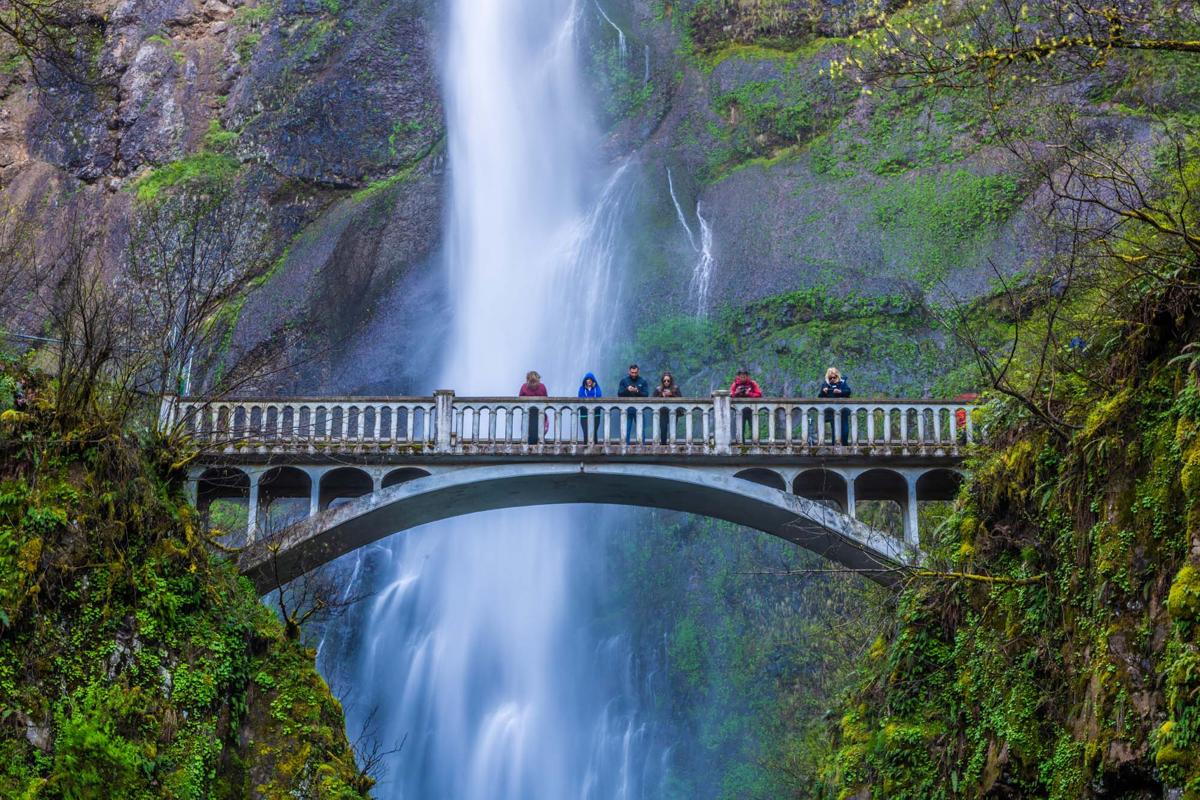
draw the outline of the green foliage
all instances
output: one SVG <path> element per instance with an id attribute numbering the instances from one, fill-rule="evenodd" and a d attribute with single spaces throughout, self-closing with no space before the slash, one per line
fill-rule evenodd
<path id="1" fill-rule="evenodd" d="M 1018 180 L 1009 175 L 977 175 L 964 169 L 957 169 L 947 174 L 915 175 L 883 185 L 874 196 L 874 211 L 876 219 L 885 232 L 889 258 L 916 265 L 914 274 L 922 285 L 931 286 L 951 272 L 973 260 L 977 252 L 991 243 L 1000 228 L 1024 198 Z"/>
<path id="2" fill-rule="evenodd" d="M 137 180 L 134 184 L 135 195 L 139 202 L 154 202 L 164 190 L 196 181 L 226 181 L 236 175 L 241 165 L 237 160 L 225 154 L 213 152 L 201 152 L 157 168 Z"/>
<path id="3" fill-rule="evenodd" d="M 590 53 L 591 68 L 588 72 L 598 84 L 598 92 L 602 100 L 604 115 L 610 124 L 635 114 L 643 108 L 654 92 L 654 82 L 645 79 L 640 58 L 634 58 L 629 50 L 623 52 L 617 45 L 616 41 L 599 40 L 592 45 Z"/>
<path id="4" fill-rule="evenodd" d="M 174 443 L 141 440 L 94 419 L 86 429 L 58 432 L 50 423 L 52 385 L 34 372 L 19 376 L 42 400 L 29 415 L 0 427 L 0 720 L 20 722 L 0 727 L 0 797 L 95 798 L 287 798 L 300 786 L 310 798 L 363 797 L 371 781 L 360 776 L 344 734 L 341 709 L 313 668 L 311 652 L 285 638 L 279 622 L 229 562 L 214 556 L 183 493 L 180 474 L 167 465 L 186 463 L 187 453 Z M 39 731 L 36 748 L 26 738 L 26 729 Z"/>
<path id="5" fill-rule="evenodd" d="M 991 431 L 1000 444 L 979 454 L 971 483 L 931 553 L 933 564 L 949 571 L 1000 577 L 1000 581 L 945 578 L 916 584 L 901 594 L 896 626 L 864 662 L 837 736 L 837 754 L 822 778 L 830 795 L 849 796 L 868 787 L 886 787 L 888 797 L 937 798 L 996 794 L 1064 799 L 1088 796 L 1124 765 L 1107 761 L 1112 753 L 1134 751 L 1149 739 L 1166 786 L 1200 789 L 1200 658 L 1194 621 L 1200 610 L 1200 577 L 1188 557 L 1197 494 L 1182 470 L 1197 445 L 1195 386 L 1180 390 L 1180 372 L 1158 363 L 1135 372 L 1136 392 L 1114 382 L 1079 397 L 1079 428 L 1069 442 L 1051 442 L 1046 432 L 1006 417 L 1021 433 Z M 1150 704 L 1130 700 L 1159 691 L 1160 676 L 1165 676 L 1166 725 Z"/>
<path id="6" fill-rule="evenodd" d="M 737 367 L 748 366 L 767 392 L 813 394 L 826 368 L 834 363 L 850 378 L 859 396 L 952 395 L 971 389 L 973 377 L 967 354 L 939 330 L 920 303 L 906 296 L 859 296 L 818 286 L 769 298 L 739 309 L 728 308 L 709 318 L 666 316 L 640 329 L 621 358 L 637 360 L 651 373 L 671 369 L 687 391 L 703 393 L 709 389 L 728 386 Z"/>
<path id="7" fill-rule="evenodd" d="M 57 736 L 55 743 L 52 784 L 68 800 L 84 800 L 103 797 L 148 798 L 156 796 L 150 780 L 154 772 L 153 745 L 129 740 L 121 731 L 127 731 L 135 735 L 140 723 L 140 692 L 119 686 L 93 685 L 87 687 L 77 702 L 68 701 L 56 713 Z"/>

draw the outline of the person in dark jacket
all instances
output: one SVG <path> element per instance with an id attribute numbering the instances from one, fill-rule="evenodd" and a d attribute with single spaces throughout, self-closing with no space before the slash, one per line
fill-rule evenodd
<path id="1" fill-rule="evenodd" d="M 762 392 L 758 383 L 750 377 L 749 369 L 743 368 L 737 371 L 735 378 L 730 388 L 730 394 L 733 399 L 750 399 L 762 397 Z M 753 430 L 752 423 L 753 413 L 751 409 L 745 408 L 742 412 L 742 441 L 751 440 Z"/>
<path id="2" fill-rule="evenodd" d="M 640 376 L 640 371 L 637 364 L 631 364 L 627 375 L 621 379 L 617 396 L 625 398 L 648 398 L 650 394 L 649 385 L 645 378 Z M 638 414 L 637 410 L 633 408 L 627 409 L 626 444 L 630 443 Z M 645 437 L 645 426 L 643 422 L 643 440 Z"/>
<path id="3" fill-rule="evenodd" d="M 519 390 L 519 397 L 548 397 L 547 389 L 541 381 L 540 376 L 537 371 L 529 371 L 526 377 L 526 381 Z M 528 421 L 528 444 L 537 444 L 539 440 L 539 421 L 540 413 L 538 407 L 530 406 L 527 417 Z"/>
<path id="4" fill-rule="evenodd" d="M 673 398 L 682 397 L 682 393 L 671 372 L 664 372 L 657 387 L 653 390 L 653 396 L 659 398 Z M 668 443 L 668 433 L 671 427 L 672 413 L 667 407 L 659 410 L 660 420 L 660 429 L 659 442 L 664 445 Z"/>
<path id="5" fill-rule="evenodd" d="M 578 398 L 599 398 L 603 397 L 601 388 L 593 373 L 589 372 L 584 376 L 578 391 Z M 590 412 L 594 418 L 593 441 L 598 442 L 602 415 L 602 410 L 598 407 Z M 589 411 L 585 408 L 580 410 L 580 419 L 582 431 L 583 443 L 588 443 L 588 423 Z"/>
<path id="6" fill-rule="evenodd" d="M 824 399 L 842 399 L 851 397 L 851 390 L 846 380 L 835 367 L 830 367 L 826 373 L 825 379 L 819 390 L 819 396 Z M 850 412 L 847 408 L 840 413 L 841 429 L 840 441 L 843 446 L 849 444 Z M 834 420 L 834 413 L 832 409 L 824 411 L 824 420 L 829 424 L 831 443 L 835 443 L 837 439 Z"/>

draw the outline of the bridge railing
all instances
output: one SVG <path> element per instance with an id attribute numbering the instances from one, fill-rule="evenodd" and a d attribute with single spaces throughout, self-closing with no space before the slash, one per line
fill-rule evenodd
<path id="1" fill-rule="evenodd" d="M 433 398 L 273 398 L 209 401 L 192 398 L 170 399 L 164 406 L 162 423 L 183 425 L 199 441 L 224 452 L 306 452 L 372 447 L 386 452 L 479 453 L 530 450 L 617 448 L 625 452 L 660 451 L 730 454 L 749 450 L 775 452 L 809 448 L 954 448 L 977 440 L 971 405 L 960 402 L 887 400 L 734 399 L 721 390 L 708 398 L 624 399 L 457 397 L 450 391 L 438 391 Z"/>

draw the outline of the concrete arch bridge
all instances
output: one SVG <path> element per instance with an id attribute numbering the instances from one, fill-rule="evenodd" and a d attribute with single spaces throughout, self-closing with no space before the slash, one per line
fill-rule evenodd
<path id="1" fill-rule="evenodd" d="M 976 438 L 970 405 L 945 402 L 769 399 L 737 400 L 720 391 L 707 398 L 652 399 L 459 398 L 447 390 L 428 398 L 268 398 L 213 401 L 171 397 L 163 404 L 163 424 L 187 428 L 203 449 L 189 475 L 189 490 L 203 514 L 219 499 L 246 504 L 246 541 L 238 566 L 263 593 L 370 542 L 425 523 L 485 510 L 558 503 L 599 503 L 664 508 L 715 517 L 777 535 L 886 584 L 920 561 L 919 503 L 952 499 L 960 486 L 964 453 Z M 893 536 L 855 519 L 858 501 L 894 501 L 903 518 L 903 536 Z"/>

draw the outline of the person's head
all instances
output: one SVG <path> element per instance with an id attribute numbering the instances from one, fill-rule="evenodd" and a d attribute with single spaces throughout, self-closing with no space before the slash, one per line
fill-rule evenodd
<path id="1" fill-rule="evenodd" d="M 639 376 L 640 372 L 639 366 L 635 363 L 629 365 L 628 371 L 629 377 L 636 379 Z"/>
<path id="2" fill-rule="evenodd" d="M 835 367 L 829 367 L 826 372 L 825 377 L 827 382 L 831 384 L 836 383 L 840 380 L 841 376 L 839 370 Z"/>
<path id="3" fill-rule="evenodd" d="M 738 370 L 735 377 L 735 381 L 741 382 L 750 381 L 750 375 L 749 370 L 743 367 Z"/>
<path id="4" fill-rule="evenodd" d="M 526 379 L 527 383 L 531 386 L 536 386 L 541 381 L 540 375 L 537 371 L 532 370 L 527 373 Z"/>
<path id="5" fill-rule="evenodd" d="M 583 381 L 583 385 L 588 388 L 594 387 L 595 383 L 595 379 L 590 373 L 584 377 Z"/>
<path id="6" fill-rule="evenodd" d="M 673 375 L 669 372 L 664 372 L 660 380 L 661 385 L 665 387 L 670 387 L 674 386 L 674 380 Z"/>

